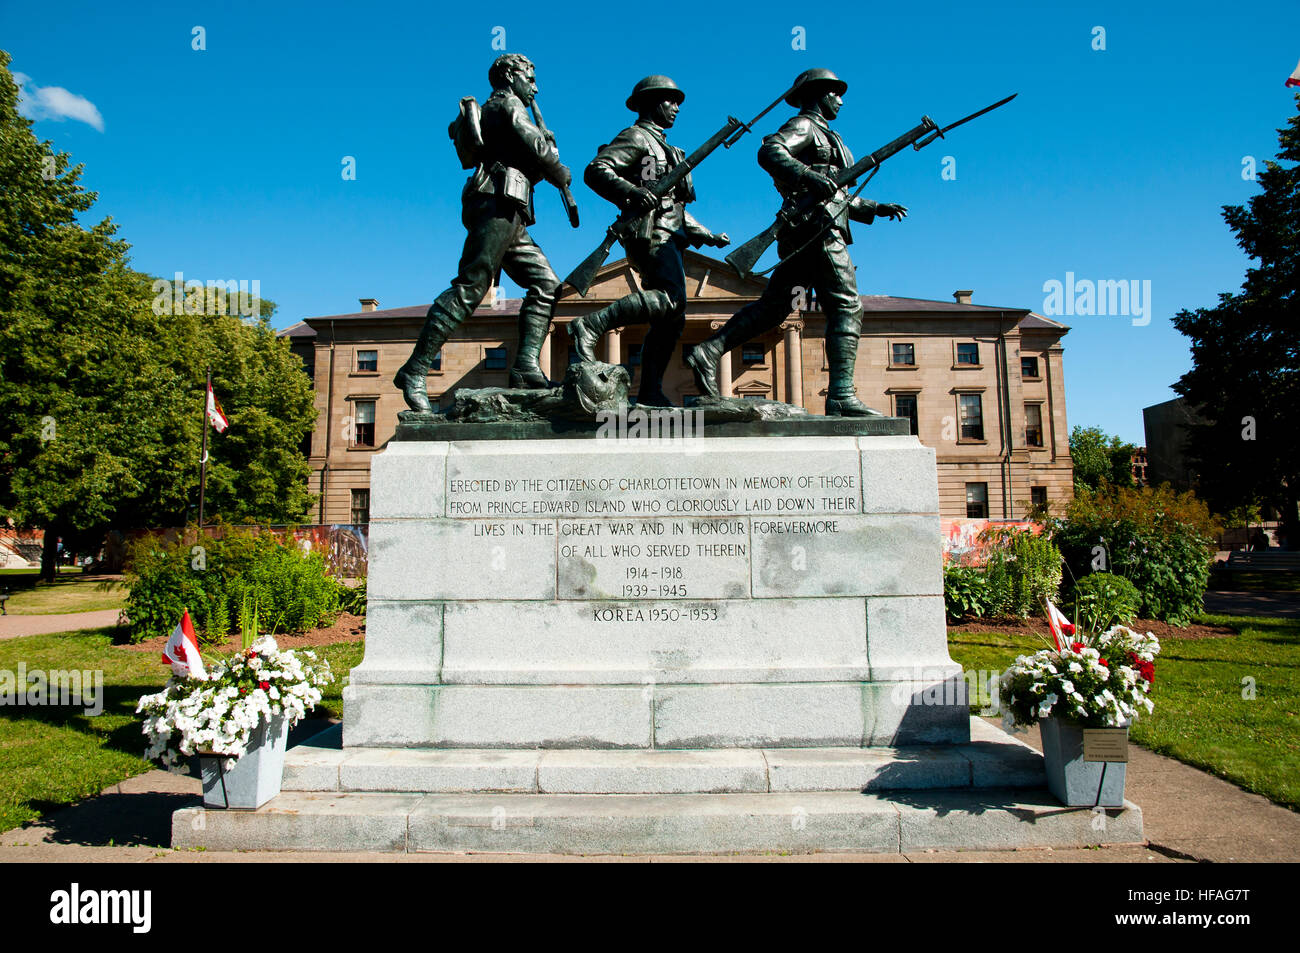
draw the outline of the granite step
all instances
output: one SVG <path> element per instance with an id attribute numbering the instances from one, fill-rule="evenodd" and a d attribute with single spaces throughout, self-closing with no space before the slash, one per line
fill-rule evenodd
<path id="1" fill-rule="evenodd" d="M 215 850 L 428 851 L 599 854 L 674 853 L 733 853 L 849 851 L 895 853 L 939 849 L 985 850 L 1142 843 L 1142 811 L 1129 801 L 1120 809 L 1063 808 L 1046 790 L 968 789 L 955 791 L 871 793 L 842 792 L 646 795 L 284 793 L 257 811 L 208 811 L 200 807 L 183 808 L 173 814 L 173 847 Z"/>
<path id="2" fill-rule="evenodd" d="M 343 747 L 341 726 L 335 726 L 287 752 L 282 790 L 287 792 L 398 793 L 616 794 L 621 795 L 741 794 L 982 788 L 1041 788 L 1046 784 L 1041 754 L 979 718 L 971 718 L 971 744 L 891 747 L 836 747 L 673 750 L 515 749 Z"/>

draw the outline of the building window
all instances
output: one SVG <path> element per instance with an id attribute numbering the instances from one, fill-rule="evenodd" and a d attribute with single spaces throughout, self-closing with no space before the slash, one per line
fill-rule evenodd
<path id="1" fill-rule="evenodd" d="M 491 371 L 502 371 L 507 369 L 507 349 L 504 347 L 492 347 L 485 350 L 485 369 Z"/>
<path id="2" fill-rule="evenodd" d="M 1021 365 L 1022 379 L 1039 379 L 1038 357 L 1021 357 Z"/>
<path id="3" fill-rule="evenodd" d="M 370 498 L 370 489 L 351 489 L 351 523 L 355 525 L 360 524 L 368 524 L 369 520 Z"/>
<path id="4" fill-rule="evenodd" d="M 1047 505 L 1048 500 L 1047 491 L 1047 486 L 1031 486 L 1031 504 L 1036 507 Z"/>
<path id="5" fill-rule="evenodd" d="M 375 447 L 375 400 L 359 400 L 354 402 L 353 417 L 354 431 L 355 435 L 353 445 L 364 447 Z"/>
<path id="6" fill-rule="evenodd" d="M 982 405 L 981 394 L 960 394 L 959 399 L 960 423 L 960 439 L 984 441 L 984 430 L 982 418 Z"/>
<path id="7" fill-rule="evenodd" d="M 915 435 L 919 434 L 918 425 L 917 395 L 913 393 L 895 395 L 895 416 L 908 419 L 910 423 L 910 434 Z"/>
<path id="8" fill-rule="evenodd" d="M 1025 404 L 1026 430 L 1026 444 L 1031 447 L 1044 447 L 1041 407 L 1041 404 Z"/>
<path id="9" fill-rule="evenodd" d="M 434 356 L 429 367 L 431 371 L 442 371 L 442 355 L 440 349 Z"/>
<path id="10" fill-rule="evenodd" d="M 748 365 L 759 364 L 765 363 L 766 351 L 763 345 L 747 344 L 749 345 L 742 345 L 742 362 Z"/>
<path id="11" fill-rule="evenodd" d="M 966 517 L 973 519 L 988 519 L 988 483 L 966 483 Z"/>
<path id="12" fill-rule="evenodd" d="M 891 345 L 891 366 L 915 366 L 915 360 L 914 345 L 910 343 L 895 343 Z"/>
<path id="13" fill-rule="evenodd" d="M 979 347 L 977 343 L 959 343 L 957 346 L 956 363 L 959 365 L 967 365 L 976 366 L 980 364 L 979 357 Z"/>
<path id="14" fill-rule="evenodd" d="M 378 350 L 357 350 L 356 369 L 359 372 L 376 372 L 378 369 Z"/>

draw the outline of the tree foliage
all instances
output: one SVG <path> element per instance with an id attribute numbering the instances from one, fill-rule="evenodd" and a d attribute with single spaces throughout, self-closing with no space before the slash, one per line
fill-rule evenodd
<path id="1" fill-rule="evenodd" d="M 1132 473 L 1132 454 L 1138 449 L 1135 445 L 1123 442 L 1116 436 L 1109 436 L 1097 427 L 1084 428 L 1076 426 L 1071 433 L 1069 443 L 1076 489 L 1082 488 L 1099 489 L 1104 482 L 1113 486 L 1131 487 L 1135 485 Z"/>
<path id="2" fill-rule="evenodd" d="M 8 69 L 9 56 L 0 50 L 0 245 L 0 519 L 67 537 L 95 538 L 106 529 L 183 524 L 196 510 L 206 364 L 213 367 L 214 388 L 232 424 L 226 434 L 211 438 L 207 511 L 233 521 L 291 522 L 303 518 L 312 500 L 305 484 L 309 469 L 299 449 L 315 418 L 312 385 L 285 341 L 277 339 L 267 319 L 273 304 L 263 301 L 261 317 L 249 324 L 229 315 L 155 313 L 151 278 L 129 268 L 128 245 L 117 238 L 111 218 L 85 228 L 78 219 L 90 212 L 97 196 L 79 185 L 83 168 L 32 135 L 31 122 L 17 114 L 17 88 Z"/>
<path id="3" fill-rule="evenodd" d="M 1259 500 L 1278 509 L 1296 540 L 1297 506 L 1300 496 L 1300 429 L 1295 420 L 1300 402 L 1300 178 L 1300 111 L 1279 131 L 1278 161 L 1269 161 L 1257 180 L 1262 190 L 1244 206 L 1224 206 L 1222 214 L 1242 250 L 1257 263 L 1248 269 L 1239 294 L 1221 294 L 1217 307 L 1179 312 L 1172 324 L 1190 339 L 1194 367 L 1173 386 L 1205 420 L 1188 426 L 1188 453 L 1198 474 L 1198 490 L 1219 513 Z"/>

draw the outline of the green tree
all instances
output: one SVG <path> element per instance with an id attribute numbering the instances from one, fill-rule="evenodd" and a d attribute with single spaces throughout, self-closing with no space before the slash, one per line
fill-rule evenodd
<path id="1" fill-rule="evenodd" d="M 78 222 L 97 198 L 79 185 L 81 169 L 32 134 L 30 122 L 17 114 L 17 88 L 8 69 L 9 56 L 0 50 L 0 235 L 0 519 L 46 530 L 42 573 L 53 578 L 56 540 L 94 542 L 107 529 L 183 524 L 195 507 L 205 365 L 213 365 L 215 389 L 233 427 L 212 441 L 210 470 L 211 512 L 230 520 L 292 521 L 303 518 L 312 500 L 305 483 L 309 469 L 298 448 L 315 420 L 312 386 L 285 342 L 276 338 L 266 318 L 274 304 L 262 302 L 262 318 L 249 325 L 232 316 L 155 313 L 151 278 L 129 269 L 126 243 L 113 237 L 117 227 L 108 218 L 87 229 Z"/>
<path id="2" fill-rule="evenodd" d="M 1194 367 L 1173 386 L 1205 420 L 1188 426 L 1188 452 L 1198 477 L 1198 492 L 1220 513 L 1257 501 L 1279 510 L 1289 540 L 1300 539 L 1300 435 L 1295 416 L 1300 400 L 1300 165 L 1300 111 L 1279 131 L 1278 161 L 1269 161 L 1257 180 L 1262 190 L 1244 206 L 1224 206 L 1222 214 L 1242 250 L 1258 264 L 1247 269 L 1239 294 L 1221 294 L 1217 307 L 1179 312 L 1172 324 L 1190 339 Z"/>
<path id="3" fill-rule="evenodd" d="M 1132 454 L 1138 449 L 1135 445 L 1123 442 L 1118 437 L 1105 434 L 1099 427 L 1084 428 L 1076 426 L 1071 433 L 1069 443 L 1076 489 L 1080 488 L 1099 489 L 1104 482 L 1113 486 L 1130 487 L 1135 485 L 1132 473 Z"/>

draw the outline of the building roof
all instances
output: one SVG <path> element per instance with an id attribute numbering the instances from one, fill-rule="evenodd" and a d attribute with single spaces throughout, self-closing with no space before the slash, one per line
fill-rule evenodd
<path id="1" fill-rule="evenodd" d="M 973 314 L 990 315 L 997 313 L 1024 315 L 1018 323 L 1020 328 L 1069 331 L 1067 326 L 1023 308 L 958 303 L 953 300 L 922 299 L 884 295 L 861 295 L 863 310 L 868 313 L 957 314 Z M 425 317 L 430 306 L 426 303 L 403 307 L 352 312 L 308 317 L 279 332 L 280 336 L 308 340 L 316 334 L 308 322 L 335 321 L 406 320 Z M 483 305 L 475 310 L 474 315 L 508 316 L 517 314 L 523 298 L 506 298 L 497 300 L 496 306 Z M 729 271 L 731 266 L 688 250 L 688 273 L 692 264 Z M 600 275 L 606 276 L 627 267 L 624 259 L 603 266 Z M 751 279 L 760 288 L 764 282 L 760 279 Z"/>
<path id="2" fill-rule="evenodd" d="M 1068 331 L 1070 328 L 1062 323 L 1043 316 L 1034 312 L 1030 312 L 1019 324 L 1019 327 L 1030 329 L 1043 329 Z"/>

